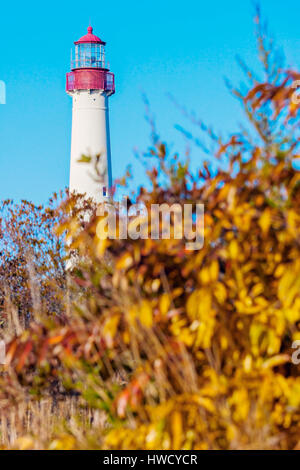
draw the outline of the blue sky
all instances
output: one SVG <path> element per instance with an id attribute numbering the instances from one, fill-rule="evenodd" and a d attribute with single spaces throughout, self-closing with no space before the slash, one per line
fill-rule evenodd
<path id="1" fill-rule="evenodd" d="M 53 191 L 68 185 L 71 123 L 71 98 L 65 94 L 65 74 L 70 69 L 70 51 L 74 41 L 85 34 L 90 20 L 96 34 L 107 42 L 106 53 L 116 80 L 116 94 L 110 98 L 110 113 L 113 177 L 120 177 L 129 163 L 133 166 L 134 185 L 143 182 L 143 169 L 134 156 L 134 149 L 145 150 L 149 143 L 150 130 L 146 121 L 142 93 L 147 93 L 161 136 L 175 148 L 183 151 L 187 143 L 175 127 L 177 123 L 197 135 L 197 131 L 168 98 L 170 92 L 177 101 L 223 134 L 234 131 L 243 118 L 239 105 L 230 95 L 224 83 L 224 76 L 230 77 L 234 83 L 239 84 L 243 76 L 235 60 L 235 55 L 240 54 L 252 67 L 257 65 L 252 2 L 248 0 L 187 0 L 183 2 L 178 0 L 116 0 L 108 2 L 95 1 L 49 2 L 15 2 L 2 2 L 0 14 L 0 79 L 5 81 L 7 89 L 7 105 L 0 105 L 0 198 L 27 199 L 41 203 L 45 202 Z M 262 9 L 277 43 L 283 48 L 289 65 L 299 68 L 300 54 L 299 16 L 300 12 L 300 0 L 261 0 Z M 198 150 L 192 150 L 193 166 L 201 164 Z"/>

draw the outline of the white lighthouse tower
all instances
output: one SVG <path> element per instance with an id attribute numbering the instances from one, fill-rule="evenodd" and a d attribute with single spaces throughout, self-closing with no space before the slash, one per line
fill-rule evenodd
<path id="1" fill-rule="evenodd" d="M 105 60 L 105 42 L 93 34 L 93 28 L 89 26 L 88 33 L 75 42 L 75 58 L 71 59 L 71 72 L 66 75 L 66 91 L 73 99 L 70 180 L 69 188 L 71 192 L 84 193 L 98 202 L 103 201 L 103 197 L 107 196 L 112 184 L 108 101 L 108 97 L 115 92 L 114 75 L 110 72 Z M 98 177 L 95 173 L 94 166 L 90 164 L 79 162 L 83 155 L 91 157 L 93 162 L 97 162 Z"/>

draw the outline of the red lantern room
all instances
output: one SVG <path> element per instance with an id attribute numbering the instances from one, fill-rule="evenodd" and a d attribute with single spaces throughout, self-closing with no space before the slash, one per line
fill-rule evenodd
<path id="1" fill-rule="evenodd" d="M 77 90 L 102 90 L 109 95 L 113 94 L 115 91 L 114 80 L 114 74 L 110 72 L 105 60 L 105 43 L 100 38 L 93 34 L 93 29 L 90 25 L 88 28 L 88 33 L 75 42 L 75 58 L 72 53 L 71 62 L 71 72 L 67 73 L 66 88 L 67 93 Z"/>

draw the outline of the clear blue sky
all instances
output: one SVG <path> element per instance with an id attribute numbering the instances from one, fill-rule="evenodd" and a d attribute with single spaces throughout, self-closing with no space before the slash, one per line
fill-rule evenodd
<path id="1" fill-rule="evenodd" d="M 121 176 L 128 164 L 133 164 L 136 185 L 143 181 L 143 171 L 134 156 L 134 147 L 144 151 L 149 143 L 149 127 L 144 118 L 145 113 L 142 92 L 148 95 L 161 135 L 176 148 L 184 149 L 186 143 L 174 126 L 178 124 L 197 132 L 166 96 L 170 92 L 177 100 L 224 134 L 235 130 L 242 118 L 239 106 L 227 91 L 223 78 L 228 75 L 237 85 L 243 77 L 235 61 L 235 55 L 240 54 L 251 66 L 256 63 L 253 15 L 253 7 L 250 0 L 215 0 L 210 2 L 202 0 L 166 0 L 62 1 L 40 2 L 14 0 L 1 3 L 0 22 L 0 79 L 7 83 L 7 104 L 0 107 L 0 198 L 26 199 L 44 203 L 52 192 L 68 185 L 71 120 L 71 98 L 65 94 L 65 73 L 69 71 L 70 51 L 74 41 L 84 34 L 90 20 L 95 33 L 107 42 L 107 57 L 116 76 L 116 93 L 110 100 L 110 112 L 113 170 L 114 177 Z M 262 9 L 278 44 L 284 48 L 288 64 L 299 68 L 300 54 L 299 18 L 300 10 L 299 0 L 261 0 Z M 194 166 L 199 163 L 196 150 L 192 154 Z"/>

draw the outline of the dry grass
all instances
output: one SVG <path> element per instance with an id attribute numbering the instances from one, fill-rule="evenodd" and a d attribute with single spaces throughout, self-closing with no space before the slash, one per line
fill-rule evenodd
<path id="1" fill-rule="evenodd" d="M 39 400 L 29 396 L 17 404 L 0 409 L 0 448 L 45 449 L 51 442 L 54 449 L 56 445 L 55 435 L 67 434 L 73 436 L 77 444 L 81 442 L 83 447 L 86 443 L 87 434 L 103 429 L 104 421 L 103 411 L 92 410 L 80 401 L 80 397 L 59 395 L 52 394 L 52 396 L 44 397 Z M 22 334 L 26 328 L 26 319 L 20 316 L 16 307 L 11 300 L 11 294 L 9 286 L 5 286 L 1 315 L 0 339 L 7 344 L 11 339 Z M 35 277 L 35 273 L 31 263 L 26 263 L 29 274 L 29 281 L 28 286 L 30 290 L 32 301 L 32 309 L 35 319 L 39 320 L 42 309 L 40 292 Z M 66 315 L 70 309 L 70 301 L 68 292 L 65 299 Z M 72 447 L 72 440 L 64 445 Z"/>
<path id="2" fill-rule="evenodd" d="M 81 442 L 84 448 L 87 437 L 89 433 L 94 433 L 102 429 L 105 423 L 103 413 L 98 410 L 92 410 L 81 405 L 78 397 L 68 397 L 59 400 L 50 397 L 37 401 L 29 401 L 12 407 L 8 410 L 0 412 L 0 446 L 6 448 L 23 447 L 23 439 L 26 438 L 26 442 L 30 448 L 39 449 L 44 449 L 50 442 L 55 449 L 55 436 L 59 434 L 61 437 L 66 430 L 69 436 L 73 436 L 76 442 Z"/>

